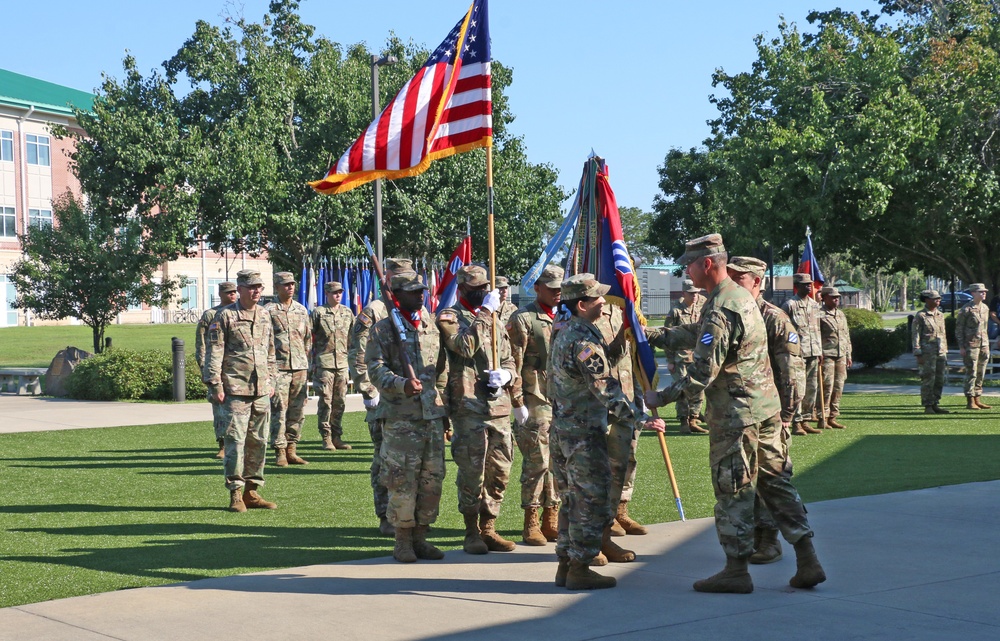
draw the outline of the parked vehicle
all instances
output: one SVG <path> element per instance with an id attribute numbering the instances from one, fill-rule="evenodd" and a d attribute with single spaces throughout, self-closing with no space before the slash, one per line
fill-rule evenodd
<path id="1" fill-rule="evenodd" d="M 972 300 L 972 295 L 965 292 L 957 292 L 953 294 L 948 292 L 942 294 L 940 309 L 944 312 L 949 312 L 952 308 L 952 300 L 954 297 L 954 307 L 956 310 L 960 308 L 968 302 Z"/>

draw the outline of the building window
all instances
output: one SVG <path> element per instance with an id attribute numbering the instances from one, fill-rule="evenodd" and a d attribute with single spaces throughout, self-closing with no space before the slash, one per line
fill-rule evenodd
<path id="1" fill-rule="evenodd" d="M 188 283 L 181 291 L 181 309 L 199 309 L 198 298 L 198 287 L 197 283 Z"/>
<path id="2" fill-rule="evenodd" d="M 26 134 L 27 148 L 27 163 L 31 165 L 50 166 L 50 150 L 49 137 L 40 135 Z"/>
<path id="3" fill-rule="evenodd" d="M 53 221 L 52 210 L 36 209 L 29 209 L 29 226 L 41 228 L 44 225 L 51 226 Z"/>
<path id="4" fill-rule="evenodd" d="M 13 131 L 0 131 L 0 161 L 13 162 Z"/>
<path id="5" fill-rule="evenodd" d="M 18 324 L 18 314 L 17 309 L 13 305 L 17 293 L 13 281 L 5 274 L 0 274 L 0 325 L 15 326 Z"/>
<path id="6" fill-rule="evenodd" d="M 11 238 L 16 237 L 16 222 L 15 207 L 0 207 L 0 237 Z"/>

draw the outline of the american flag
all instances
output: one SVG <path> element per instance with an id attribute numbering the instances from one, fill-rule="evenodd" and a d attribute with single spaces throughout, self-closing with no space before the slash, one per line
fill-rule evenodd
<path id="1" fill-rule="evenodd" d="M 323 179 L 309 183 L 316 191 L 326 194 L 342 193 L 378 178 L 392 179 L 417 175 L 426 170 L 432 161 L 476 148 L 492 146 L 492 118 L 490 52 L 487 0 L 474 0 L 469 10 L 432 54 L 418 72 L 401 89 L 380 115 L 330 169 Z"/>

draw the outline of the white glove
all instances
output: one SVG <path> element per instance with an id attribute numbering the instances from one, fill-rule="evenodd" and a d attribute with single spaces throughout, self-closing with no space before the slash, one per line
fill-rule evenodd
<path id="1" fill-rule="evenodd" d="M 518 407 L 513 407 L 513 414 L 516 422 L 518 426 L 523 426 L 527 421 L 529 417 L 529 414 L 526 406 L 522 406 Z"/>
<path id="2" fill-rule="evenodd" d="M 480 307 L 487 309 L 492 313 L 496 312 L 500 306 L 500 299 L 498 290 L 494 289 L 487 294 Z"/>
<path id="3" fill-rule="evenodd" d="M 506 370 L 485 370 L 488 374 L 488 386 L 496 388 L 501 388 L 508 384 L 512 379 L 512 375 Z"/>
<path id="4" fill-rule="evenodd" d="M 374 409 L 378 405 L 380 398 L 380 394 L 376 392 L 376 394 L 370 399 L 363 399 L 363 404 L 366 409 Z"/>

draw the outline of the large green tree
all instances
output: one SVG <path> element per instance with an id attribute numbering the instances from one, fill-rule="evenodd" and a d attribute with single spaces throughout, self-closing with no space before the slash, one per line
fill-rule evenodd
<path id="1" fill-rule="evenodd" d="M 653 241 L 676 256 L 680 236 L 721 230 L 735 250 L 754 253 L 770 244 L 783 257 L 795 256 L 810 225 L 818 251 L 848 251 L 860 262 L 891 271 L 919 270 L 942 276 L 957 275 L 966 282 L 1000 283 L 1000 228 L 990 222 L 998 219 L 996 147 L 1000 105 L 1000 12 L 991 0 L 955 0 L 951 2 L 885 0 L 882 14 L 855 14 L 839 10 L 810 14 L 808 33 L 783 22 L 775 39 L 756 38 L 758 57 L 750 71 L 733 74 L 717 71 L 713 83 L 723 91 L 712 99 L 720 113 L 703 148 L 689 151 L 671 150 L 660 170 L 663 194 L 657 201 Z"/>
<path id="2" fill-rule="evenodd" d="M 91 114 L 77 114 L 84 131 L 75 158 L 85 188 L 109 201 L 119 212 L 142 216 L 178 254 L 187 250 L 192 238 L 203 237 L 214 248 L 268 252 L 275 265 L 289 269 L 324 256 L 356 256 L 361 252 L 353 233 L 374 235 L 373 188 L 367 185 L 337 196 L 316 195 L 305 182 L 321 178 L 329 164 L 364 131 L 371 119 L 370 65 L 373 52 L 359 44 L 346 47 L 314 35 L 314 28 L 301 22 L 295 0 L 274 0 L 260 23 L 232 15 L 220 26 L 198 21 L 193 34 L 161 68 L 143 76 L 131 58 L 125 58 L 123 79 L 105 78 Z M 476 259 L 486 259 L 485 150 L 478 150 L 436 162 L 421 176 L 383 184 L 384 245 L 386 254 L 446 258 L 456 244 L 455 234 L 473 222 Z M 493 61 L 494 176 L 498 268 L 515 276 L 536 259 L 542 237 L 558 214 L 563 195 L 552 167 L 528 162 L 523 141 L 507 132 L 512 118 L 504 92 L 512 79 L 511 70 Z M 380 69 L 380 101 L 383 106 L 427 58 L 429 51 L 391 36 L 379 55 L 394 55 L 400 63 Z"/>

